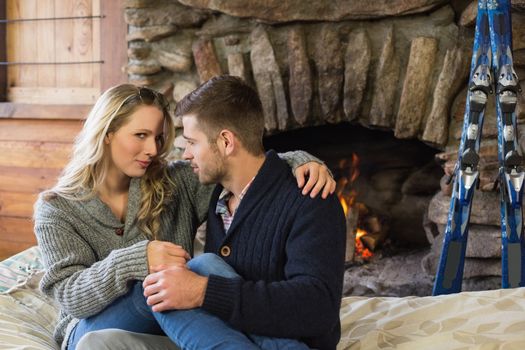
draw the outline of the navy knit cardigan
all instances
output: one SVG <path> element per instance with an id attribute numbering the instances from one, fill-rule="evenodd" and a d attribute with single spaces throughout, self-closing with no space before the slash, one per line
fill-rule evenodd
<path id="1" fill-rule="evenodd" d="M 264 163 L 241 202 L 227 235 L 224 231 L 222 219 L 214 212 L 222 186 L 218 185 L 212 197 L 208 219 L 205 251 L 219 255 L 240 274 L 243 278 L 229 279 L 214 275 L 210 276 L 203 305 L 204 309 L 229 323 L 232 327 L 247 333 L 270 336 L 300 339 L 314 349 L 335 349 L 340 337 L 339 311 L 342 293 L 346 232 L 344 215 L 340 204 L 334 194 L 325 200 L 302 195 L 288 166 L 272 151 L 268 151 Z"/>

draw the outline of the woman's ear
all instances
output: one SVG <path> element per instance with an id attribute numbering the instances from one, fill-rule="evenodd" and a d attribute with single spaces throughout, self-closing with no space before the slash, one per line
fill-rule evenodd
<path id="1" fill-rule="evenodd" d="M 104 138 L 104 143 L 108 145 L 110 142 L 113 135 L 112 131 L 111 133 L 107 133 Z"/>

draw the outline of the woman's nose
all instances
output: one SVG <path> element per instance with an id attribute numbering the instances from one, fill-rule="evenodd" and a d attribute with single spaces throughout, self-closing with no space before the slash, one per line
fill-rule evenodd
<path id="1" fill-rule="evenodd" d="M 149 138 L 147 144 L 146 142 L 146 147 L 145 152 L 148 156 L 153 157 L 154 157 L 157 155 L 158 151 L 158 145 L 155 139 L 156 138 Z"/>

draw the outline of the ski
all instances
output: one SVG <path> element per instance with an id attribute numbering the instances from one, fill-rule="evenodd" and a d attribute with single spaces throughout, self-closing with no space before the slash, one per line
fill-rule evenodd
<path id="1" fill-rule="evenodd" d="M 445 230 L 441 255 L 437 270 L 433 291 L 433 295 L 456 293 L 461 291 L 464 267 L 464 261 L 468 237 L 469 222 L 474 191 L 479 179 L 478 167 L 482 125 L 488 94 L 492 92 L 491 71 L 491 44 L 489 22 L 487 7 L 487 0 L 479 0 L 469 82 L 461 141 L 459 146 L 458 159 L 452 176 L 454 180 L 450 206 Z"/>
<path id="2" fill-rule="evenodd" d="M 493 59 L 493 69 L 496 79 L 496 102 L 498 137 L 498 158 L 500 166 L 499 170 L 501 227 L 502 253 L 502 288 L 525 286 L 525 272 L 523 267 L 525 262 L 525 249 L 523 233 L 522 216 L 523 181 L 525 176 L 523 169 L 523 158 L 521 154 L 516 135 L 517 125 L 515 112 L 519 87 L 519 81 L 513 67 L 510 7 L 510 0 L 488 0 L 487 7 L 491 32 L 490 30 Z"/>
<path id="3" fill-rule="evenodd" d="M 479 0 L 469 86 L 467 97 L 463 128 L 456 167 L 453 175 L 454 181 L 450 207 L 444 237 L 442 250 L 432 295 L 456 293 L 461 291 L 471 209 L 474 191 L 479 179 L 479 150 L 483 120 L 487 99 L 495 82 L 496 105 L 498 133 L 498 147 L 501 227 L 502 237 L 502 288 L 525 286 L 525 249 L 522 219 L 523 182 L 525 175 L 523 168 L 523 159 L 517 139 L 517 127 L 515 111 L 519 89 L 519 82 L 513 67 L 512 56 L 512 38 L 509 0 Z"/>

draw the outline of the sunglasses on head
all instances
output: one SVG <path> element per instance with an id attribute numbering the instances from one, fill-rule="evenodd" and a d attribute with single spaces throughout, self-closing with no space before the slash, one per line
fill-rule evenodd
<path id="1" fill-rule="evenodd" d="M 141 101 L 145 104 L 150 105 L 157 101 L 158 104 L 163 108 L 167 110 L 169 110 L 169 103 L 163 94 L 160 93 L 156 91 L 146 87 L 140 87 L 138 91 L 138 95 Z"/>

